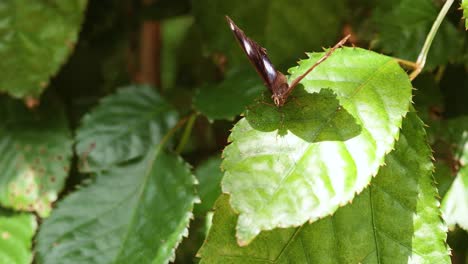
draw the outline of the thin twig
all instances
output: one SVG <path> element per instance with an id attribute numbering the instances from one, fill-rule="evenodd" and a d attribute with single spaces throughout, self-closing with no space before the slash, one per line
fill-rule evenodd
<path id="1" fill-rule="evenodd" d="M 425 65 L 427 56 L 432 43 L 435 36 L 441 24 L 447 13 L 454 1 L 452 0 L 447 0 L 438 15 L 429 33 L 426 38 L 425 42 L 416 62 L 416 66 L 417 66 L 414 70 L 410 75 L 410 80 L 414 80 L 420 73 L 424 67 Z"/>
<path id="2" fill-rule="evenodd" d="M 174 135 L 176 131 L 182 127 L 194 114 L 189 115 L 179 120 L 177 124 L 168 131 L 161 140 L 159 144 L 158 149 L 162 149 L 170 138 Z"/>
<path id="3" fill-rule="evenodd" d="M 398 63 L 414 70 L 415 69 L 418 67 L 416 63 L 415 62 L 402 59 L 398 58 L 394 58 Z"/>
<path id="4" fill-rule="evenodd" d="M 183 150 L 187 143 L 191 134 L 192 129 L 195 121 L 197 117 L 197 113 L 193 113 L 189 118 L 187 122 L 187 124 L 184 130 L 183 134 L 177 147 L 175 151 L 178 154 L 180 154 Z"/>

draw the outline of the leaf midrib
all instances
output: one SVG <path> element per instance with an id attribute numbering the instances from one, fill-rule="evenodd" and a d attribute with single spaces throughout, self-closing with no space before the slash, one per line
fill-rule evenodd
<path id="1" fill-rule="evenodd" d="M 283 184 L 289 177 L 294 171 L 298 163 L 300 163 L 305 153 L 309 151 L 311 147 L 315 145 L 314 143 L 310 143 L 304 150 L 299 160 L 293 164 L 287 173 L 286 176 L 281 179 L 274 191 L 269 197 L 267 201 L 266 200 L 258 210 L 260 211 L 264 208 L 271 203 L 271 201 L 277 193 Z M 356 95 L 376 76 L 393 60 L 389 59 L 388 61 L 384 63 L 375 71 L 371 73 L 369 77 L 356 88 L 353 93 L 352 93 L 343 100 L 347 101 L 351 101 L 354 96 Z M 337 113 L 340 108 L 337 108 L 330 116 L 330 118 L 325 122 L 324 122 L 322 126 L 318 128 L 316 136 L 318 136 L 325 126 L 326 127 L 333 118 Z"/>

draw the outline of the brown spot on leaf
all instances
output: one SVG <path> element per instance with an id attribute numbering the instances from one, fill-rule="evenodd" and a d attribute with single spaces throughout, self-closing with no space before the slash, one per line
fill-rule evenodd
<path id="1" fill-rule="evenodd" d="M 32 109 L 37 108 L 35 107 L 39 106 L 40 102 L 37 98 L 31 97 L 27 97 L 23 100 L 25 101 L 25 106 L 26 104 L 27 108 Z"/>
<path id="2" fill-rule="evenodd" d="M 11 236 L 9 232 L 4 231 L 3 233 L 2 231 L 2 238 L 5 239 L 5 240 L 10 238 Z"/>

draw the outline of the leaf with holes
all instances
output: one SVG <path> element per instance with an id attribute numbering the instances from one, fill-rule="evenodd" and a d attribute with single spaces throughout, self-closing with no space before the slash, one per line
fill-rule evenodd
<path id="1" fill-rule="evenodd" d="M 119 163 L 125 162 L 145 155 L 154 142 L 159 142 L 164 135 L 177 122 L 177 114 L 173 108 L 158 95 L 154 90 L 147 86 L 137 85 L 121 88 L 116 94 L 104 98 L 93 112 L 84 116 L 81 126 L 78 130 L 76 138 L 77 142 L 76 151 L 80 158 L 80 170 L 86 172 L 94 172 L 105 169 Z"/>
<path id="2" fill-rule="evenodd" d="M 296 228 L 278 229 L 261 233 L 250 245 L 241 248 L 237 245 L 234 235 L 237 217 L 234 211 L 229 207 L 227 194 L 217 201 L 212 229 L 199 253 L 202 263 L 379 263 L 450 263 L 449 251 L 446 243 L 446 228 L 441 219 L 432 174 L 431 151 L 425 141 L 425 134 L 422 123 L 414 113 L 409 113 L 404 122 L 402 132 L 393 152 L 386 157 L 386 166 L 382 167 L 372 184 L 354 199 L 352 203 L 337 210 L 335 214 L 311 224 L 308 223 Z"/>
<path id="3" fill-rule="evenodd" d="M 46 87 L 50 77 L 55 74 L 71 52 L 77 40 L 79 30 L 83 19 L 87 0 L 71 0 L 65 1 L 57 0 L 39 1 L 17 0 L 4 0 L 0 5 L 0 16 L 3 20 L 0 24 L 0 66 L 2 70 L 2 78 L 0 78 L 0 91 L 6 92 L 15 97 L 22 97 L 29 96 L 38 97 Z"/>
<path id="4" fill-rule="evenodd" d="M 238 71 L 231 74 L 220 84 L 210 84 L 200 88 L 194 98 L 194 107 L 203 114 L 210 120 L 218 120 L 223 119 L 232 120 L 244 111 L 245 107 L 253 102 L 255 98 L 257 98 L 265 88 L 260 79 L 256 74 L 255 70 L 249 68 L 248 71 Z"/>
<path id="5" fill-rule="evenodd" d="M 297 226 L 333 213 L 337 208 L 348 202 L 367 185 L 383 163 L 385 155 L 392 149 L 404 116 L 408 110 L 411 96 L 411 85 L 406 74 L 392 58 L 357 48 L 345 48 L 337 51 L 303 80 L 284 107 L 278 108 L 271 105 L 271 99 L 249 106 L 245 117 L 236 124 L 229 138 L 232 143 L 225 148 L 223 166 L 225 173 L 222 183 L 223 192 L 231 194 L 231 204 L 234 210 L 240 213 L 237 229 L 238 242 L 243 245 L 251 241 L 260 231 L 281 227 Z M 323 54 L 314 52 L 307 60 L 301 61 L 299 66 L 290 70 L 292 79 L 304 72 Z"/>
<path id="6" fill-rule="evenodd" d="M 0 208 L 0 263 L 32 263 L 33 256 L 32 249 L 32 242 L 37 226 L 36 220 L 33 214 L 9 212 Z"/>
<path id="7" fill-rule="evenodd" d="M 18 210 L 35 211 L 41 216 L 47 216 L 51 210 L 51 205 L 57 198 L 58 193 L 62 190 L 69 170 L 72 153 L 72 140 L 63 107 L 56 99 L 46 98 L 37 109 L 31 110 L 27 109 L 22 102 L 11 99 L 4 96 L 0 100 L 0 139 L 0 152 L 3 156 L 0 160 L 0 202 L 3 206 L 13 208 Z"/>
<path id="8" fill-rule="evenodd" d="M 448 121 L 443 125 L 444 131 L 443 139 L 449 146 L 451 148 L 449 152 L 452 155 L 444 160 L 449 161 L 451 171 L 449 171 L 447 177 L 451 177 L 453 172 L 456 175 L 455 179 L 449 188 L 442 201 L 442 208 L 446 222 L 451 226 L 455 226 L 457 224 L 464 229 L 468 231 L 468 116 L 463 116 Z"/>
<path id="9" fill-rule="evenodd" d="M 411 61 L 415 61 L 438 14 L 438 10 L 433 1 L 421 0 L 393 0 L 391 1 L 379 1 L 372 15 L 373 23 L 376 25 L 378 34 L 378 46 L 382 47 L 383 51 L 391 53 L 393 56 Z M 431 69 L 437 66 L 446 64 L 450 61 L 462 56 L 463 35 L 458 32 L 455 26 L 448 21 L 443 21 L 435 37 L 427 57 L 426 68 Z"/>
<path id="10" fill-rule="evenodd" d="M 213 0 L 199 0 L 193 2 L 193 7 L 196 21 L 200 27 L 205 42 L 211 52 L 226 54 L 231 65 L 241 62 L 247 64 L 247 60 L 238 46 L 223 16 L 228 15 L 244 30 L 246 34 L 267 49 L 270 58 L 277 67 L 291 64 L 306 50 L 319 49 L 323 46 L 329 46 L 334 44 L 340 32 L 346 10 L 346 4 L 342 1 L 296 0 L 286 2 L 279 0 L 267 0 L 247 1 L 240 4 L 235 1 Z"/>

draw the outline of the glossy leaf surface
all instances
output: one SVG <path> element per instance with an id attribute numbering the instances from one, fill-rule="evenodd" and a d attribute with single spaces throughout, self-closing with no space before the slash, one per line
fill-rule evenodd
<path id="1" fill-rule="evenodd" d="M 77 140 L 76 151 L 80 158 L 80 170 L 87 172 L 95 172 L 132 159 L 143 156 L 148 152 L 149 148 L 153 146 L 150 142 L 159 142 L 164 135 L 177 122 L 177 114 L 169 104 L 166 103 L 151 87 L 139 85 L 122 88 L 113 96 L 105 97 L 94 110 L 83 118 L 81 127 L 78 129 L 76 138 Z"/>
<path id="2" fill-rule="evenodd" d="M 55 74 L 73 50 L 84 15 L 87 0 L 38 0 L 34 1 L 22 0 L 3 0 L 0 4 L 0 58 L 0 68 L 2 72 L 2 78 L 0 78 L 0 92 L 6 92 L 15 97 L 39 96 L 47 86 L 50 78 Z"/>
<path id="3" fill-rule="evenodd" d="M 331 214 L 340 206 L 348 202 L 367 185 L 383 163 L 385 155 L 392 149 L 399 132 L 403 116 L 408 110 L 411 93 L 411 85 L 406 74 L 391 58 L 357 48 L 345 48 L 337 51 L 326 61 L 305 78 L 284 107 L 278 108 L 272 105 L 270 97 L 249 107 L 245 118 L 240 120 L 233 129 L 229 139 L 232 143 L 225 149 L 223 166 L 225 174 L 222 184 L 223 192 L 231 194 L 231 204 L 234 210 L 240 213 L 237 229 L 238 242 L 244 245 L 251 241 L 260 231 L 281 227 L 296 226 Z M 300 66 L 292 69 L 291 80 L 308 69 L 322 54 L 310 54 L 311 58 L 300 62 Z"/>
<path id="4" fill-rule="evenodd" d="M 431 151 L 425 141 L 425 134 L 422 123 L 414 113 L 409 113 L 404 122 L 402 132 L 393 152 L 386 157 L 386 162 L 370 185 L 349 204 L 337 210 L 334 214 L 311 224 L 307 223 L 297 228 L 277 229 L 261 233 L 252 243 L 245 247 L 239 247 L 235 238 L 235 232 L 237 217 L 234 211 L 230 208 L 227 194 L 217 201 L 212 228 L 204 245 L 199 252 L 201 263 L 450 263 L 449 253 L 446 243 L 446 227 L 440 218 L 439 203 L 435 198 L 437 194 L 432 177 Z"/>

